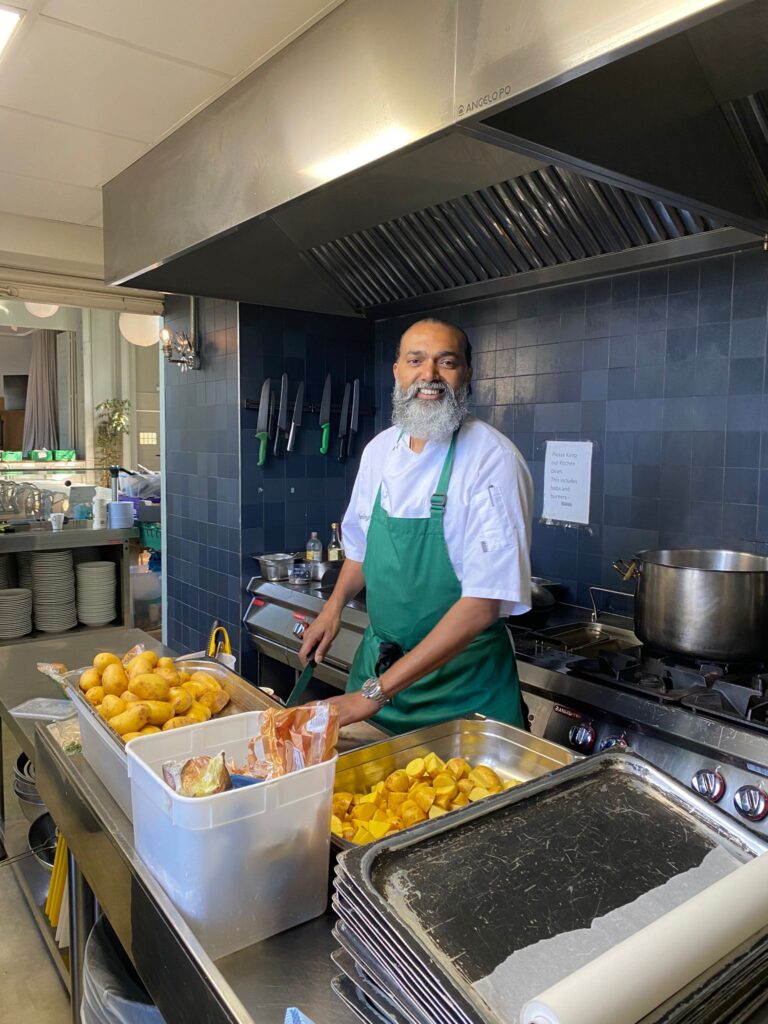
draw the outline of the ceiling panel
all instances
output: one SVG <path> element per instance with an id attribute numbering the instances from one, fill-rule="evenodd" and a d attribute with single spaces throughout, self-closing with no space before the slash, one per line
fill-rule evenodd
<path id="1" fill-rule="evenodd" d="M 100 190 L 84 188 L 68 184 L 0 172 L 0 211 L 38 218 L 86 224 L 99 214 L 101 206 Z"/>
<path id="2" fill-rule="evenodd" d="M 341 0 L 284 0 L 278 3 L 256 2 L 252 0 L 156 0 L 97 0 L 47 0 L 42 9 L 42 14 L 142 47 L 234 76 L 252 65 L 301 29 L 339 4 Z"/>
<path id="3" fill-rule="evenodd" d="M 0 108 L 0 171 L 29 175 L 89 187 L 99 187 L 143 154 L 147 148 L 144 144 L 6 109 Z"/>
<path id="4" fill-rule="evenodd" d="M 181 64 L 41 18 L 36 21 L 20 46 L 10 53 L 0 68 L 0 83 L 4 106 L 137 140 L 152 142 L 222 86 L 226 79 L 217 73 Z"/>

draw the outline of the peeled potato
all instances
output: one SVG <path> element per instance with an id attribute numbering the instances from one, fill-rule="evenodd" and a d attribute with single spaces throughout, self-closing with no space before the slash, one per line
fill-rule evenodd
<path id="1" fill-rule="evenodd" d="M 175 714 L 185 714 L 192 705 L 193 697 L 184 687 L 170 687 L 168 700 L 173 708 Z"/>
<path id="2" fill-rule="evenodd" d="M 121 664 L 119 657 L 112 653 L 107 652 L 103 652 L 96 655 L 93 660 L 93 666 L 99 673 L 103 673 L 107 666 L 111 664 Z"/>
<path id="3" fill-rule="evenodd" d="M 142 673 L 131 676 L 128 689 L 142 699 L 163 701 L 167 700 L 170 690 L 167 680 L 153 673 Z"/>
<path id="4" fill-rule="evenodd" d="M 84 692 L 86 692 L 92 687 L 101 685 L 101 677 L 99 671 L 94 668 L 90 668 L 85 670 L 80 677 L 79 684 L 80 689 Z"/>
<path id="5" fill-rule="evenodd" d="M 103 687 L 100 685 L 90 687 L 85 694 L 85 698 L 92 706 L 96 707 L 101 704 L 105 695 Z"/>
<path id="6" fill-rule="evenodd" d="M 128 684 L 128 678 L 121 664 L 110 663 L 105 668 L 102 674 L 101 683 L 106 693 L 117 696 L 127 688 Z"/>
<path id="7" fill-rule="evenodd" d="M 147 724 L 149 717 L 149 710 L 145 703 L 138 703 L 129 706 L 125 711 L 109 720 L 109 724 L 118 734 L 122 735 L 133 732 L 138 732 Z"/>

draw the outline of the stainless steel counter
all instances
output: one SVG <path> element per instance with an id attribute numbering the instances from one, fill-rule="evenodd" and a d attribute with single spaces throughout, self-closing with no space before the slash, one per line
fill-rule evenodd
<path id="1" fill-rule="evenodd" d="M 134 850 L 132 827 L 81 755 L 66 756 L 43 723 L 12 719 L 10 709 L 29 696 L 62 696 L 57 684 L 36 672 L 37 661 L 62 661 L 70 667 L 87 663 L 99 650 L 122 651 L 141 641 L 159 651 L 161 646 L 139 630 L 106 630 L 96 634 L 0 649 L 0 716 L 36 764 L 38 788 L 83 875 L 168 1024 L 204 1021 L 208 1024 L 282 1024 L 287 1006 L 297 1006 L 317 1024 L 352 1024 L 356 1019 L 330 990 L 330 980 L 337 971 L 329 957 L 336 944 L 330 932 L 334 918 L 329 914 L 213 963 Z"/>
<path id="2" fill-rule="evenodd" d="M 36 525 L 29 529 L 20 528 L 14 533 L 0 533 L 0 555 L 22 551 L 37 551 L 60 550 L 88 547 L 96 547 L 119 544 L 138 538 L 139 532 L 137 528 L 95 530 L 87 523 L 71 522 L 60 531 L 53 531 L 49 524 Z"/>

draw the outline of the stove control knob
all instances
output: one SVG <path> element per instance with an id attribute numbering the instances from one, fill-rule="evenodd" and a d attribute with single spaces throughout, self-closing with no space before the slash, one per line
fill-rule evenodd
<path id="1" fill-rule="evenodd" d="M 726 784 L 724 778 L 717 770 L 711 769 L 701 769 L 695 773 L 691 780 L 691 787 L 698 794 L 713 803 L 716 803 L 720 801 L 725 792 Z"/>
<path id="2" fill-rule="evenodd" d="M 293 627 L 292 633 L 299 639 L 302 639 L 307 626 L 308 625 L 304 622 L 297 621 Z"/>
<path id="3" fill-rule="evenodd" d="M 626 738 L 622 733 L 617 735 L 611 735 L 605 738 L 600 744 L 599 748 L 601 752 L 613 749 L 627 749 L 629 744 Z"/>
<path id="4" fill-rule="evenodd" d="M 596 737 L 596 732 L 593 726 L 587 722 L 583 722 L 578 725 L 573 727 L 569 733 L 569 741 L 574 748 L 585 753 L 591 750 L 594 744 Z"/>
<path id="5" fill-rule="evenodd" d="M 757 786 L 747 785 L 737 790 L 734 796 L 734 804 L 739 814 L 751 821 L 760 821 L 768 815 L 768 794 Z"/>

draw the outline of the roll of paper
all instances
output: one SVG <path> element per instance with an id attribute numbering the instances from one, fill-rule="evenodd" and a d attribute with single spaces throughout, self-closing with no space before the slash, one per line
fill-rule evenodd
<path id="1" fill-rule="evenodd" d="M 520 1024 L 634 1024 L 768 925 L 768 853 L 755 858 L 552 986 L 523 1006 Z"/>

